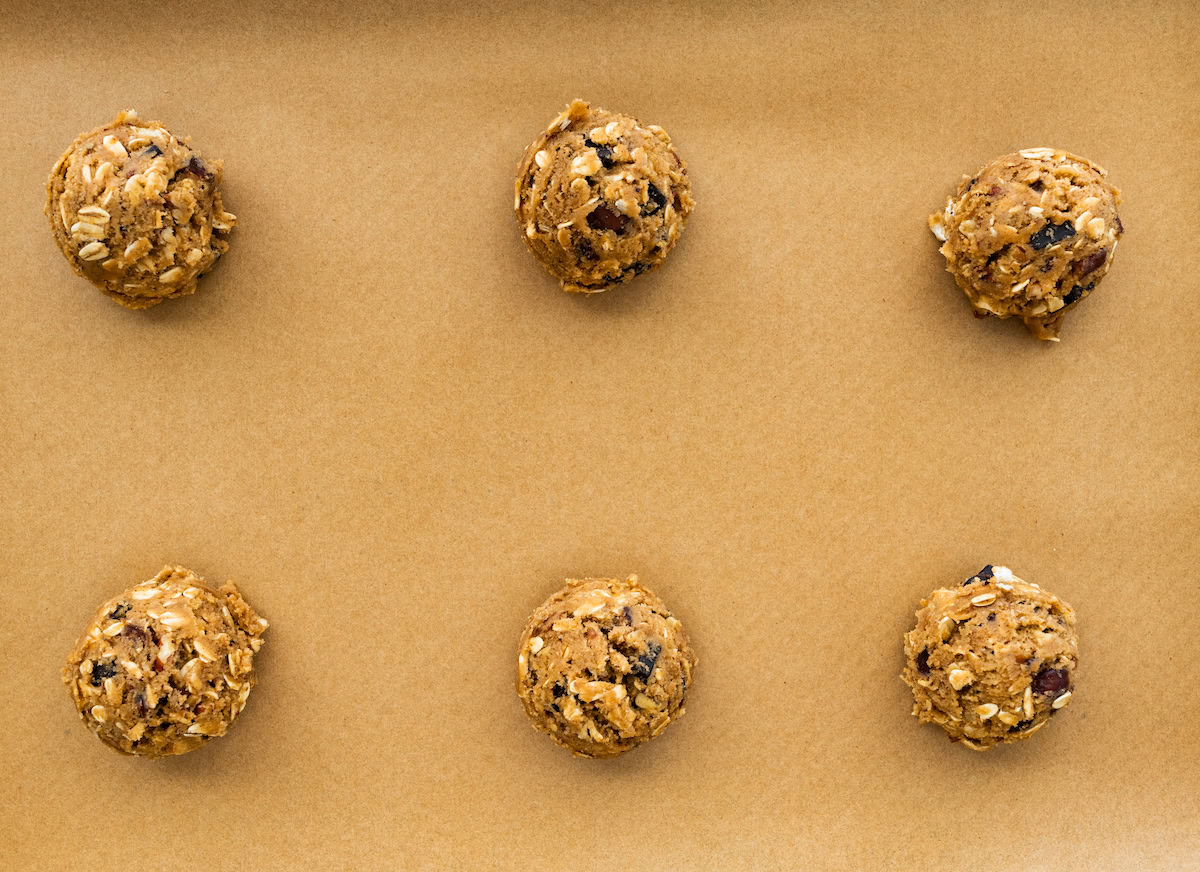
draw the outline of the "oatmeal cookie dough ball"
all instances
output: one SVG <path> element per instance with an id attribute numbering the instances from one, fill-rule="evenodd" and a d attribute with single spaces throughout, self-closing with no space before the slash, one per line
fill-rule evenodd
<path id="1" fill-rule="evenodd" d="M 225 732 L 244 707 L 256 677 L 252 658 L 260 650 L 268 623 L 247 604 L 231 581 L 216 589 L 183 567 L 166 567 L 153 578 L 103 603 L 69 656 L 62 675 L 84 723 L 105 743 L 122 753 L 154 758 L 188 752 Z"/>
<path id="2" fill-rule="evenodd" d="M 906 666 L 901 677 L 911 687 L 915 701 L 913 713 L 921 722 L 936 722 L 955 740 L 976 751 L 1031 737 L 1071 700 L 1078 657 L 1074 610 L 1055 596 L 1014 576 L 1009 568 L 989 565 L 954 589 L 937 589 L 921 604 L 915 628 L 905 636 Z"/>
<path id="3" fill-rule="evenodd" d="M 616 756 L 660 734 L 671 721 L 684 716 L 684 701 L 697 661 L 682 626 L 658 597 L 640 585 L 635 575 L 624 579 L 572 579 L 533 613 L 520 640 L 516 684 L 518 694 L 535 728 L 580 757 L 601 758 Z"/>
<path id="4" fill-rule="evenodd" d="M 205 159 L 157 122 L 142 122 L 133 110 L 120 113 L 113 122 L 78 137 L 55 165 L 48 180 L 46 212 L 59 247 L 75 271 L 125 307 L 135 309 L 148 308 L 166 299 L 195 292 L 198 280 L 228 248 L 227 238 L 237 218 L 224 210 L 219 191 L 223 163 Z"/>
<path id="5" fill-rule="evenodd" d="M 591 107 L 583 100 L 574 100 L 528 148 L 519 166 L 515 186 L 515 209 L 527 246 L 567 292 L 599 293 L 659 266 L 678 240 L 693 206 L 686 166 L 663 129 L 657 125 L 641 126 L 634 118 Z"/>
<path id="6" fill-rule="evenodd" d="M 939 241 L 949 270 L 974 307 L 976 316 L 1020 317 L 1035 338 L 1056 341 L 1065 313 L 1094 289 L 1110 268 L 1123 227 L 1117 212 L 1121 193 L 1107 181 L 1107 171 L 1088 160 L 1066 152 L 1037 147 L 999 158 L 982 168 L 973 179 L 966 176 L 944 210 L 929 217 L 928 224 Z"/>

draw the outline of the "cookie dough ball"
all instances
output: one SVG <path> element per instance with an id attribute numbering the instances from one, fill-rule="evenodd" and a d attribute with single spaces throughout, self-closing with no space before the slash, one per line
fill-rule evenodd
<path id="1" fill-rule="evenodd" d="M 635 575 L 625 580 L 609 579 L 571 580 L 532 614 L 519 644 L 516 690 L 535 728 L 578 756 L 593 758 L 614 757 L 660 734 L 671 721 L 684 716 L 684 701 L 697 661 L 682 626 L 658 597 L 640 585 Z"/>
<path id="2" fill-rule="evenodd" d="M 1009 568 L 989 565 L 954 589 L 937 589 L 921 604 L 915 628 L 905 636 L 906 666 L 901 676 L 911 688 L 915 699 L 913 714 L 922 722 L 938 723 L 952 739 L 980 752 L 997 744 L 1026 739 L 1038 731 L 1071 700 L 1077 663 L 1077 644 L 1074 611 L 1055 596 L 1014 576 Z"/>
<path id="3" fill-rule="evenodd" d="M 1107 181 L 1105 170 L 1084 158 L 1048 148 L 1036 148 L 1001 157 L 981 169 L 973 179 L 966 176 L 944 210 L 929 217 L 929 227 L 940 241 L 948 269 L 975 309 L 976 316 L 1020 317 L 1035 338 L 1056 341 L 1065 312 L 1089 294 L 1109 270 L 1123 227 L 1117 212 L 1121 193 Z"/>
<path id="4" fill-rule="evenodd" d="M 256 677 L 252 658 L 260 650 L 268 623 L 251 608 L 230 581 L 216 589 L 185 568 L 168 566 L 153 578 L 103 603 L 67 660 L 62 676 L 85 724 L 105 743 L 122 753 L 154 758 L 188 752 L 224 733 L 244 707 Z"/>
<path id="5" fill-rule="evenodd" d="M 657 125 L 641 126 L 635 119 L 590 106 L 582 100 L 574 100 L 528 148 L 517 172 L 515 207 L 527 246 L 566 291 L 596 294 L 659 266 L 678 240 L 693 206 L 686 166 L 663 129 Z"/>
<path id="6" fill-rule="evenodd" d="M 134 309 L 148 308 L 167 298 L 193 294 L 201 277 L 228 248 L 227 238 L 237 218 L 224 210 L 219 190 L 222 162 L 207 160 L 157 122 L 142 122 L 133 110 L 120 113 L 113 122 L 78 137 L 54 166 L 48 183 L 46 211 L 59 246 L 75 271 L 122 305 Z"/>

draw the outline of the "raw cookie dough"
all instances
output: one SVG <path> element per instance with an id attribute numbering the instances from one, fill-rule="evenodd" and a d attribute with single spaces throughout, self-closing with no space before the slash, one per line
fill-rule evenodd
<path id="1" fill-rule="evenodd" d="M 79 136 L 54 166 L 47 187 L 46 212 L 59 246 L 75 271 L 118 302 L 131 309 L 148 308 L 168 298 L 194 293 L 198 280 L 228 248 L 227 238 L 237 218 L 224 210 L 219 190 L 223 163 L 205 159 L 157 122 L 142 122 L 133 110 L 120 113 L 111 123 Z"/>
<path id="2" fill-rule="evenodd" d="M 256 679 L 252 657 L 260 650 L 268 623 L 247 604 L 231 581 L 216 589 L 185 568 L 168 566 L 153 578 L 102 604 L 67 660 L 62 676 L 85 724 L 105 743 L 123 753 L 153 758 L 189 752 L 225 732 L 243 708 Z"/>
<path id="3" fill-rule="evenodd" d="M 953 739 L 976 751 L 1030 737 L 1071 700 L 1078 657 L 1074 610 L 1055 596 L 1014 576 L 1009 568 L 989 565 L 954 589 L 937 589 L 921 604 L 915 628 L 905 636 L 906 666 L 901 677 L 911 687 L 915 700 L 913 713 L 921 722 L 937 722 Z"/>
<path id="4" fill-rule="evenodd" d="M 564 291 L 591 293 L 601 292 L 659 266 L 678 240 L 694 204 L 686 168 L 666 132 L 657 125 L 642 126 L 631 117 L 592 107 L 582 100 L 574 100 L 527 149 L 517 171 L 515 209 L 527 246 L 550 273 L 559 279 Z"/>
<path id="5" fill-rule="evenodd" d="M 624 579 L 572 579 L 533 613 L 519 643 L 516 689 L 535 728 L 578 756 L 593 758 L 614 757 L 660 734 L 671 721 L 684 716 L 684 701 L 697 661 L 682 626 L 658 597 L 640 585 L 636 575 Z"/>
<path id="6" fill-rule="evenodd" d="M 966 176 L 944 210 L 929 217 L 928 225 L 938 239 L 949 270 L 975 309 L 976 316 L 1019 317 L 1037 339 L 1056 341 L 1065 313 L 1094 289 L 1110 268 L 1123 227 L 1117 212 L 1121 193 L 1106 180 L 1107 171 L 1082 157 L 1049 148 L 1035 148 L 998 158 L 980 170 L 973 179 Z"/>

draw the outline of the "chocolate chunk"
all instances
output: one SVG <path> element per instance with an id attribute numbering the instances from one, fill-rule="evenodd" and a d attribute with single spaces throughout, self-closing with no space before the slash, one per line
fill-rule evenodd
<path id="1" fill-rule="evenodd" d="M 1069 221 L 1060 224 L 1048 223 L 1033 235 L 1030 240 L 1031 247 L 1036 250 L 1041 250 L 1075 235 L 1075 229 Z"/>
<path id="2" fill-rule="evenodd" d="M 631 667 L 631 674 L 647 682 L 654 670 L 662 649 L 658 643 L 650 642 L 646 653 L 638 656 Z"/>
<path id="3" fill-rule="evenodd" d="M 206 181 L 211 180 L 212 175 L 201 160 L 197 157 L 192 157 L 184 170 Z"/>
<path id="4" fill-rule="evenodd" d="M 1114 216 L 1115 223 L 1118 233 L 1119 234 L 1123 234 L 1124 230 L 1122 222 L 1119 216 Z"/>
<path id="5" fill-rule="evenodd" d="M 587 260 L 593 260 L 597 259 L 594 249 L 587 240 L 580 240 L 576 243 L 575 250 L 577 255 L 580 259 Z"/>
<path id="6" fill-rule="evenodd" d="M 991 576 L 991 564 L 988 564 L 965 581 L 964 584 L 971 584 L 971 582 L 986 582 Z"/>
<path id="7" fill-rule="evenodd" d="M 115 664 L 101 662 L 94 664 L 91 675 L 91 685 L 99 687 L 104 679 L 112 677 L 116 675 L 116 671 Z"/>
<path id="8" fill-rule="evenodd" d="M 1020 732 L 1029 729 L 1033 724 L 1033 720 L 1023 720 L 1009 728 L 1009 732 Z"/>
<path id="9" fill-rule="evenodd" d="M 1039 178 L 1029 185 L 1032 191 L 1040 193 L 1044 190 L 1044 185 Z"/>
<path id="10" fill-rule="evenodd" d="M 915 659 L 917 668 L 920 674 L 927 675 L 932 671 L 928 661 L 929 657 L 929 653 L 927 649 L 921 651 Z"/>
<path id="11" fill-rule="evenodd" d="M 613 158 L 613 150 L 607 146 L 595 143 L 589 139 L 584 139 L 585 145 L 594 149 L 604 168 L 611 169 L 615 162 Z"/>
<path id="12" fill-rule="evenodd" d="M 632 610 L 630 606 L 626 606 L 622 608 L 625 621 L 625 624 L 630 626 L 632 625 L 633 617 Z"/>
<path id="13" fill-rule="evenodd" d="M 1093 282 L 1086 286 L 1074 285 L 1069 293 L 1063 297 L 1064 306 L 1070 305 L 1076 302 L 1084 296 L 1089 291 L 1093 288 L 1095 283 Z"/>
<path id="14" fill-rule="evenodd" d="M 121 603 L 110 613 L 109 617 L 115 619 L 121 619 L 128 613 L 131 608 L 130 604 Z"/>
<path id="15" fill-rule="evenodd" d="M 667 197 L 654 184 L 650 183 L 647 190 L 649 201 L 653 204 L 653 208 L 648 208 L 642 210 L 645 215 L 651 215 L 655 214 L 667 204 Z"/>
<path id="16" fill-rule="evenodd" d="M 1107 259 L 1107 253 L 1106 249 L 1102 248 L 1084 258 L 1076 264 L 1076 271 L 1079 276 L 1085 276 L 1089 274 L 1104 265 Z"/>
<path id="17" fill-rule="evenodd" d="M 630 219 L 626 216 L 603 204 L 599 204 L 587 217 L 587 223 L 592 229 L 613 231 L 619 233 L 624 230 Z"/>
<path id="18" fill-rule="evenodd" d="M 143 155 L 149 158 L 152 158 L 161 155 L 163 152 L 157 146 L 152 144 L 142 151 Z"/>
<path id="19" fill-rule="evenodd" d="M 560 698 L 566 693 L 566 687 L 561 683 L 556 683 L 552 688 L 552 694 L 555 699 Z"/>
<path id="20" fill-rule="evenodd" d="M 1032 688 L 1034 692 L 1040 695 L 1052 695 L 1056 696 L 1069 688 L 1070 680 L 1070 672 L 1066 669 L 1047 668 L 1040 671 L 1033 677 Z"/>
<path id="21" fill-rule="evenodd" d="M 996 613 L 994 612 L 990 612 L 987 619 L 990 622 L 994 622 L 996 619 Z"/>

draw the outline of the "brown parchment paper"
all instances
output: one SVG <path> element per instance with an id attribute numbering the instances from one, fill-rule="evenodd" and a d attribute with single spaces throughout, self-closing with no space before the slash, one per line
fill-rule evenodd
<path id="1" fill-rule="evenodd" d="M 0 866 L 6 869 L 972 869 L 1200 869 L 1200 587 L 1200 437 L 1197 255 L 1200 20 L 1194 3 L 962 4 L 955 3 L 318 5 L 5 3 L 0 18 L 0 246 L 3 250 L 0 361 L 0 541 L 5 600 L 0 616 Z M 81 727 L 58 677 L 62 660 L 97 603 L 169 562 L 179 562 L 215 581 L 234 578 L 271 623 L 255 693 L 229 736 L 185 757 L 155 764 L 114 755 Z M 132 106 L 226 161 L 226 204 L 240 219 L 231 250 L 194 296 L 139 313 L 122 310 L 70 273 L 42 217 L 45 176 L 70 139 Z M 1097 160 L 1123 191 L 1126 232 L 1113 272 L 1066 323 L 1060 346 L 1032 341 L 1018 323 L 973 320 L 924 225 L 960 177 L 997 155 L 1028 146 L 1060 146 Z M 690 165 L 698 208 L 665 268 L 589 300 L 563 295 L 524 250 L 511 211 L 511 179 L 524 146 L 575 95 L 666 127 Z M 632 573 L 663 596 L 690 631 L 701 661 L 686 717 L 659 740 L 615 762 L 576 761 L 529 728 L 511 686 L 521 622 L 566 576 Z M 1054 590 L 1079 611 L 1082 673 L 1072 706 L 1032 742 L 977 755 L 911 718 L 899 644 L 922 595 L 993 562 Z"/>

